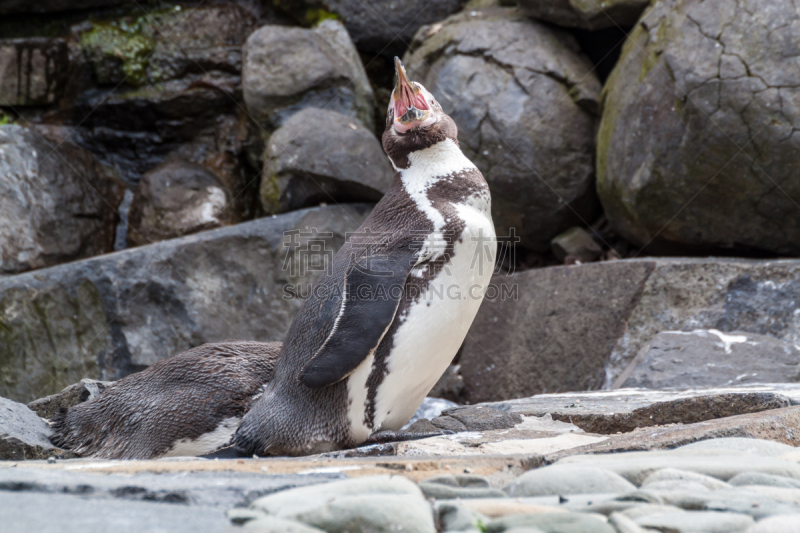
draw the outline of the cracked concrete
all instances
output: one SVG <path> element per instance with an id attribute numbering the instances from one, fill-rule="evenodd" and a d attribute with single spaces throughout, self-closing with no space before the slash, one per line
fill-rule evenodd
<path id="1" fill-rule="evenodd" d="M 459 127 L 459 140 L 467 156 L 474 161 L 489 182 L 493 197 L 493 216 L 499 235 L 507 235 L 512 227 L 522 239 L 521 246 L 535 250 L 546 250 L 553 236 L 583 220 L 591 220 L 598 210 L 594 188 L 594 134 L 600 86 L 589 61 L 580 54 L 577 44 L 570 35 L 527 19 L 514 9 L 491 8 L 462 13 L 435 25 L 420 28 L 405 59 L 409 74 L 432 91 Z"/>
<path id="2" fill-rule="evenodd" d="M 724 0 L 712 3 L 689 0 L 665 0 L 654 3 L 633 31 L 604 92 L 603 113 L 598 139 L 598 193 L 613 226 L 626 238 L 640 245 L 649 244 L 653 251 L 687 251 L 694 248 L 751 249 L 780 254 L 800 253 L 800 181 L 794 177 L 799 138 L 794 135 L 800 116 L 800 13 L 791 3 L 766 0 Z"/>

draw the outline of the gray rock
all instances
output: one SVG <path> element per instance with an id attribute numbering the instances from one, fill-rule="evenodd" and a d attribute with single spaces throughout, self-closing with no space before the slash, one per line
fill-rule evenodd
<path id="1" fill-rule="evenodd" d="M 473 475 L 449 475 L 445 476 L 439 476 L 423 480 L 427 483 L 435 483 L 454 487 L 477 488 L 489 488 L 490 486 L 489 482 L 485 477 Z"/>
<path id="2" fill-rule="evenodd" d="M 626 516 L 619 513 L 612 513 L 609 517 L 609 522 L 617 531 L 617 533 L 645 533 L 645 530 L 640 527 L 631 519 Z"/>
<path id="3" fill-rule="evenodd" d="M 323 530 L 292 520 L 265 515 L 261 518 L 250 521 L 244 526 L 243 530 L 265 533 L 323 533 Z"/>
<path id="4" fill-rule="evenodd" d="M 478 531 L 478 524 L 486 524 L 489 520 L 485 515 L 475 512 L 460 504 L 455 502 L 434 502 L 434 511 L 437 518 L 437 522 L 441 527 L 443 531 L 471 531 L 474 527 L 474 531 Z"/>
<path id="5" fill-rule="evenodd" d="M 119 5 L 126 3 L 130 3 L 131 0 L 39 0 L 35 2 L 31 2 L 24 0 L 4 0 L 0 5 L 0 14 L 17 13 L 45 13 L 94 8 Z"/>
<path id="6" fill-rule="evenodd" d="M 596 260 L 602 253 L 602 248 L 591 236 L 586 230 L 580 227 L 574 227 L 558 235 L 551 240 L 550 246 L 554 254 L 558 260 L 584 263 Z"/>
<path id="7" fill-rule="evenodd" d="M 616 473 L 633 483 L 640 486 L 649 475 L 664 468 L 672 468 L 704 474 L 725 481 L 742 472 L 757 472 L 800 479 L 800 465 L 778 459 L 723 450 L 674 450 L 666 451 L 630 452 L 605 455 L 577 455 L 559 460 L 555 465 L 598 468 L 603 471 Z M 713 494 L 718 491 L 708 493 Z"/>
<path id="8" fill-rule="evenodd" d="M 269 25 L 262 27 L 250 35 L 245 46 L 245 57 L 242 68 L 243 92 L 249 114 L 269 130 L 273 130 L 282 124 L 293 114 L 306 107 L 317 107 L 335 111 L 359 120 L 370 130 L 374 130 L 373 111 L 373 93 L 358 55 L 343 25 L 339 21 L 327 20 L 312 29 Z"/>
<path id="9" fill-rule="evenodd" d="M 518 0 L 521 9 L 528 16 L 561 26 L 595 30 L 614 27 L 629 27 L 635 24 L 644 10 L 648 7 L 649 0 L 611 0 L 600 3 L 590 0 Z"/>
<path id="10" fill-rule="evenodd" d="M 194 533 L 198 531 L 198 523 L 207 531 L 223 531 L 227 523 L 222 510 L 196 506 L 190 507 L 162 502 L 101 500 L 90 498 L 83 494 L 53 494 L 4 492 L 0 515 L 4 530 L 13 531 L 34 531 L 42 533 L 57 533 L 78 528 L 84 533 L 104 533 L 110 531 L 145 531 L 155 533 Z"/>
<path id="11" fill-rule="evenodd" d="M 726 0 L 712 4 L 683 0 L 657 0 L 632 31 L 620 59 L 606 85 L 602 122 L 598 133 L 597 186 L 608 219 L 621 236 L 641 246 L 649 242 L 652 251 L 721 248 L 753 248 L 779 254 L 796 255 L 800 252 L 800 213 L 795 206 L 800 195 L 800 181 L 795 179 L 795 156 L 799 140 L 791 134 L 798 111 L 789 104 L 800 92 L 800 57 L 785 53 L 786 44 L 800 38 L 800 26 L 776 21 L 796 20 L 797 13 L 793 4 L 777 0 Z"/>
<path id="12" fill-rule="evenodd" d="M 678 533 L 733 533 L 745 531 L 754 524 L 753 519 L 742 514 L 706 511 L 694 511 L 690 512 L 682 512 L 666 513 L 649 516 L 643 516 L 635 520 L 638 525 L 660 531 L 668 531 Z"/>
<path id="13" fill-rule="evenodd" d="M 127 240 L 130 245 L 142 245 L 229 225 L 239 220 L 232 201 L 232 192 L 224 186 L 214 172 L 203 166 L 181 160 L 171 160 L 144 174 L 136 187 L 130 210 Z"/>
<path id="14" fill-rule="evenodd" d="M 0 460 L 18 460 L 47 458 L 53 455 L 62 455 L 61 451 L 50 443 L 49 438 L 50 430 L 45 422 L 26 406 L 4 398 L 0 397 Z"/>
<path id="15" fill-rule="evenodd" d="M 690 331 L 696 329 L 716 329 L 726 334 L 738 331 L 771 336 L 788 343 L 800 345 L 800 330 L 795 315 L 800 299 L 800 261 L 787 260 L 697 259 L 652 259 L 648 258 L 536 269 L 509 275 L 495 275 L 487 295 L 464 343 L 459 361 L 465 386 L 463 402 L 475 403 L 526 397 L 545 392 L 610 388 L 643 347 L 661 331 Z"/>
<path id="16" fill-rule="evenodd" d="M 461 13 L 436 24 L 420 28 L 405 59 L 410 77 L 421 83 L 434 94 L 444 109 L 456 122 L 462 149 L 484 174 L 492 191 L 492 213 L 498 236 L 509 236 L 513 227 L 522 247 L 546 251 L 553 236 L 585 220 L 591 220 L 597 209 L 593 180 L 594 122 L 600 87 L 588 60 L 582 56 L 573 37 L 559 30 L 526 19 L 513 9 L 494 8 Z"/>
<path id="17" fill-rule="evenodd" d="M 607 524 L 605 516 L 587 513 L 543 513 L 539 514 L 513 515 L 499 518 L 492 520 L 485 526 L 488 533 L 503 532 L 513 528 L 523 528 L 533 527 L 549 533 L 615 533 L 614 528 Z"/>
<path id="18" fill-rule="evenodd" d="M 480 487 L 470 487 L 454 486 L 446 484 L 433 482 L 421 482 L 419 486 L 426 498 L 443 499 L 449 499 L 488 498 L 500 498 L 505 497 L 505 493 L 496 489 Z"/>
<path id="19" fill-rule="evenodd" d="M 769 336 L 743 332 L 723 333 L 716 329 L 706 330 L 699 329 L 690 332 L 668 331 L 659 333 L 645 346 L 618 379 L 614 387 L 639 387 L 657 389 L 736 385 L 744 383 L 772 383 L 800 381 L 800 349 L 795 344 L 784 342 Z"/>
<path id="20" fill-rule="evenodd" d="M 739 486 L 752 485 L 778 487 L 783 488 L 800 488 L 800 480 L 793 479 L 788 477 L 778 476 L 754 472 L 744 472 L 733 477 L 727 482 L 733 486 Z"/>
<path id="21" fill-rule="evenodd" d="M 766 518 L 747 530 L 747 533 L 800 533 L 800 513 Z"/>
<path id="22" fill-rule="evenodd" d="M 5 106 L 25 106 L 54 104 L 62 98 L 67 84 L 70 68 L 69 52 L 66 41 L 60 38 L 28 38 L 24 39 L 0 39 L 0 101 Z M 0 5 L 0 14 L 4 6 Z"/>
<path id="23" fill-rule="evenodd" d="M 456 404 L 448 400 L 437 398 L 426 397 L 405 427 L 407 427 L 421 419 L 432 419 L 440 415 L 444 410 L 459 406 Z"/>
<path id="24" fill-rule="evenodd" d="M 32 401 L 27 406 L 41 418 L 50 419 L 62 408 L 68 408 L 93 398 L 102 393 L 111 383 L 107 381 L 99 381 L 91 379 L 82 379 L 80 382 L 66 387 L 59 393 Z"/>
<path id="25" fill-rule="evenodd" d="M 759 494 L 757 491 L 733 488 L 714 491 L 703 490 L 699 491 L 688 489 L 655 490 L 644 489 L 625 496 L 632 500 L 659 502 L 659 505 L 677 507 L 690 511 L 706 511 L 732 513 L 749 516 L 757 520 L 769 516 L 791 513 L 795 513 L 798 508 L 793 502 L 788 503 L 777 500 L 768 495 Z M 636 520 L 643 517 L 652 517 L 663 513 L 651 507 L 643 509 L 636 506 L 621 512 Z M 663 514 L 674 514 L 678 511 L 666 510 Z"/>
<path id="26" fill-rule="evenodd" d="M 709 490 L 716 490 L 729 488 L 728 484 L 713 477 L 689 471 L 680 470 L 673 468 L 667 468 L 653 472 L 645 479 L 641 486 L 643 488 L 656 488 L 654 485 L 658 483 L 671 482 L 689 482 L 698 484 Z"/>
<path id="27" fill-rule="evenodd" d="M 410 0 L 399 2 L 388 0 L 375 0 L 368 5 L 347 0 L 304 0 L 300 2 L 287 3 L 285 8 L 303 22 L 307 23 L 315 16 L 320 16 L 327 12 L 333 14 L 343 22 L 358 48 L 371 54 L 381 54 L 386 56 L 399 55 L 406 49 L 420 26 L 437 22 L 458 11 L 465 4 L 465 0 Z"/>
<path id="28" fill-rule="evenodd" d="M 0 275 L 22 272 L 112 251 L 117 217 L 116 208 L 122 197 L 122 184 L 106 172 L 88 152 L 68 143 L 60 145 L 30 129 L 14 125 L 0 126 L 0 239 Z"/>
<path id="29" fill-rule="evenodd" d="M 503 489 L 511 497 L 557 495 L 566 496 L 572 494 L 603 493 L 625 493 L 633 491 L 637 488 L 618 474 L 596 467 L 585 465 L 555 464 L 528 471 Z"/>
<path id="30" fill-rule="evenodd" d="M 474 406 L 454 407 L 443 412 L 443 418 L 448 417 L 456 420 L 464 425 L 465 430 L 474 431 L 482 431 L 512 428 L 517 424 L 521 423 L 523 419 L 520 415 L 493 408 L 493 406 L 482 406 Z M 437 425 L 437 418 L 432 422 Z"/>
<path id="31" fill-rule="evenodd" d="M 319 204 L 360 201 L 377 202 L 391 185 L 394 172 L 378 140 L 357 120 L 333 111 L 315 108 L 306 108 L 291 116 L 269 139 L 264 156 L 264 168 L 260 187 L 261 205 L 266 213 L 279 213 Z"/>
<path id="32" fill-rule="evenodd" d="M 7 278 L 0 278 L 0 321 L 6 326 L 0 331 L 1 395 L 28 402 L 44 394 L 51 394 L 85 377 L 115 380 L 168 356 L 201 344 L 233 338 L 269 341 L 282 339 L 302 301 L 324 266 L 325 257 L 332 257 L 344 241 L 345 233 L 354 231 L 366 217 L 370 208 L 358 204 L 303 210 L 141 247 L 85 261 Z M 318 254 L 307 247 L 309 240 L 324 242 L 324 250 Z"/>
<path id="33" fill-rule="evenodd" d="M 734 451 L 744 452 L 762 457 L 773 457 L 777 458 L 783 455 L 796 451 L 797 447 L 770 440 L 751 438 L 729 437 L 704 440 L 685 445 L 676 449 L 687 451 L 705 450 Z"/>
<path id="34" fill-rule="evenodd" d="M 288 490 L 253 501 L 252 508 L 283 518 L 294 519 L 332 533 L 344 533 L 356 530 L 366 530 L 378 533 L 403 531 L 425 533 L 435 531 L 431 509 L 420 490 L 413 482 L 398 476 L 373 476 L 334 482 L 324 485 Z"/>
<path id="35" fill-rule="evenodd" d="M 244 174 L 242 152 L 248 144 L 247 118 L 243 113 L 241 90 L 242 44 L 258 24 L 251 9 L 230 2 L 216 5 L 183 6 L 146 12 L 138 8 L 109 19 L 84 21 L 71 29 L 78 39 L 78 54 L 91 74 L 82 79 L 71 115 L 83 119 L 64 130 L 63 135 L 95 153 L 101 162 L 117 169 L 133 189 L 142 175 L 169 158 L 180 158 L 210 167 L 237 198 L 237 210 L 247 213 L 255 199 L 256 187 L 247 187 L 249 178 Z"/>

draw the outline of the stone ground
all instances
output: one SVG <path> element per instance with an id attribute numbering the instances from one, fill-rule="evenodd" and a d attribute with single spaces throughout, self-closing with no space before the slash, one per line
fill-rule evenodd
<path id="1" fill-rule="evenodd" d="M 450 408 L 434 418 L 416 420 L 415 429 L 450 429 L 454 433 L 415 441 L 383 444 L 300 458 L 200 459 L 187 458 L 146 461 L 114 461 L 58 458 L 0 462 L 0 520 L 4 531 L 126 531 L 417 532 L 425 531 L 594 533 L 669 532 L 797 532 L 800 525 L 800 416 L 800 385 L 782 384 L 682 391 L 625 390 L 543 395 L 525 399 Z"/>

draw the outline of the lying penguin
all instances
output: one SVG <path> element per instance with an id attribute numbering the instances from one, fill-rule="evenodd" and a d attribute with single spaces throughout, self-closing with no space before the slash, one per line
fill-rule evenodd
<path id="1" fill-rule="evenodd" d="M 244 415 L 272 377 L 281 346 L 279 342 L 268 343 L 237 341 L 228 341 L 203 345 L 160 361 L 144 370 L 113 383 L 100 395 L 88 401 L 60 411 L 53 419 L 51 440 L 55 446 L 71 450 L 80 455 L 112 459 L 153 459 L 163 457 L 208 454 L 228 443 Z"/>
<path id="2" fill-rule="evenodd" d="M 149 458 L 210 453 L 227 442 L 235 430 L 232 449 L 243 455 L 309 454 L 355 446 L 366 442 L 410 437 L 395 433 L 408 421 L 455 356 L 479 308 L 494 267 L 495 243 L 489 188 L 481 173 L 460 151 L 455 123 L 423 86 L 408 79 L 401 62 L 395 58 L 397 81 L 389 104 L 383 147 L 396 171 L 392 185 L 364 223 L 336 255 L 329 270 L 320 277 L 291 326 L 283 344 L 232 342 L 202 346 L 162 361 L 144 371 L 119 381 L 98 397 L 59 414 L 54 423 L 53 443 L 82 455 L 110 458 Z"/>
<path id="3" fill-rule="evenodd" d="M 397 81 L 391 97 L 382 144 L 396 172 L 392 185 L 365 221 L 333 259 L 331 268 L 320 277 L 289 329 L 272 380 L 244 418 L 235 435 L 233 443 L 246 454 L 311 454 L 360 445 L 381 431 L 390 439 L 410 418 L 454 358 L 478 310 L 493 271 L 496 248 L 489 187 L 477 167 L 460 151 L 455 124 L 425 87 L 408 79 L 400 59 L 395 58 Z"/>

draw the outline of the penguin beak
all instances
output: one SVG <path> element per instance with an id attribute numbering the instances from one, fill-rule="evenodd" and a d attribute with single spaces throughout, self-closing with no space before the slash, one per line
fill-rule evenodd
<path id="1" fill-rule="evenodd" d="M 392 93 L 391 101 L 394 111 L 394 128 L 400 133 L 404 133 L 414 128 L 427 126 L 432 118 L 431 110 L 424 95 L 418 86 L 409 80 L 404 67 L 399 58 L 394 58 L 397 82 Z"/>

